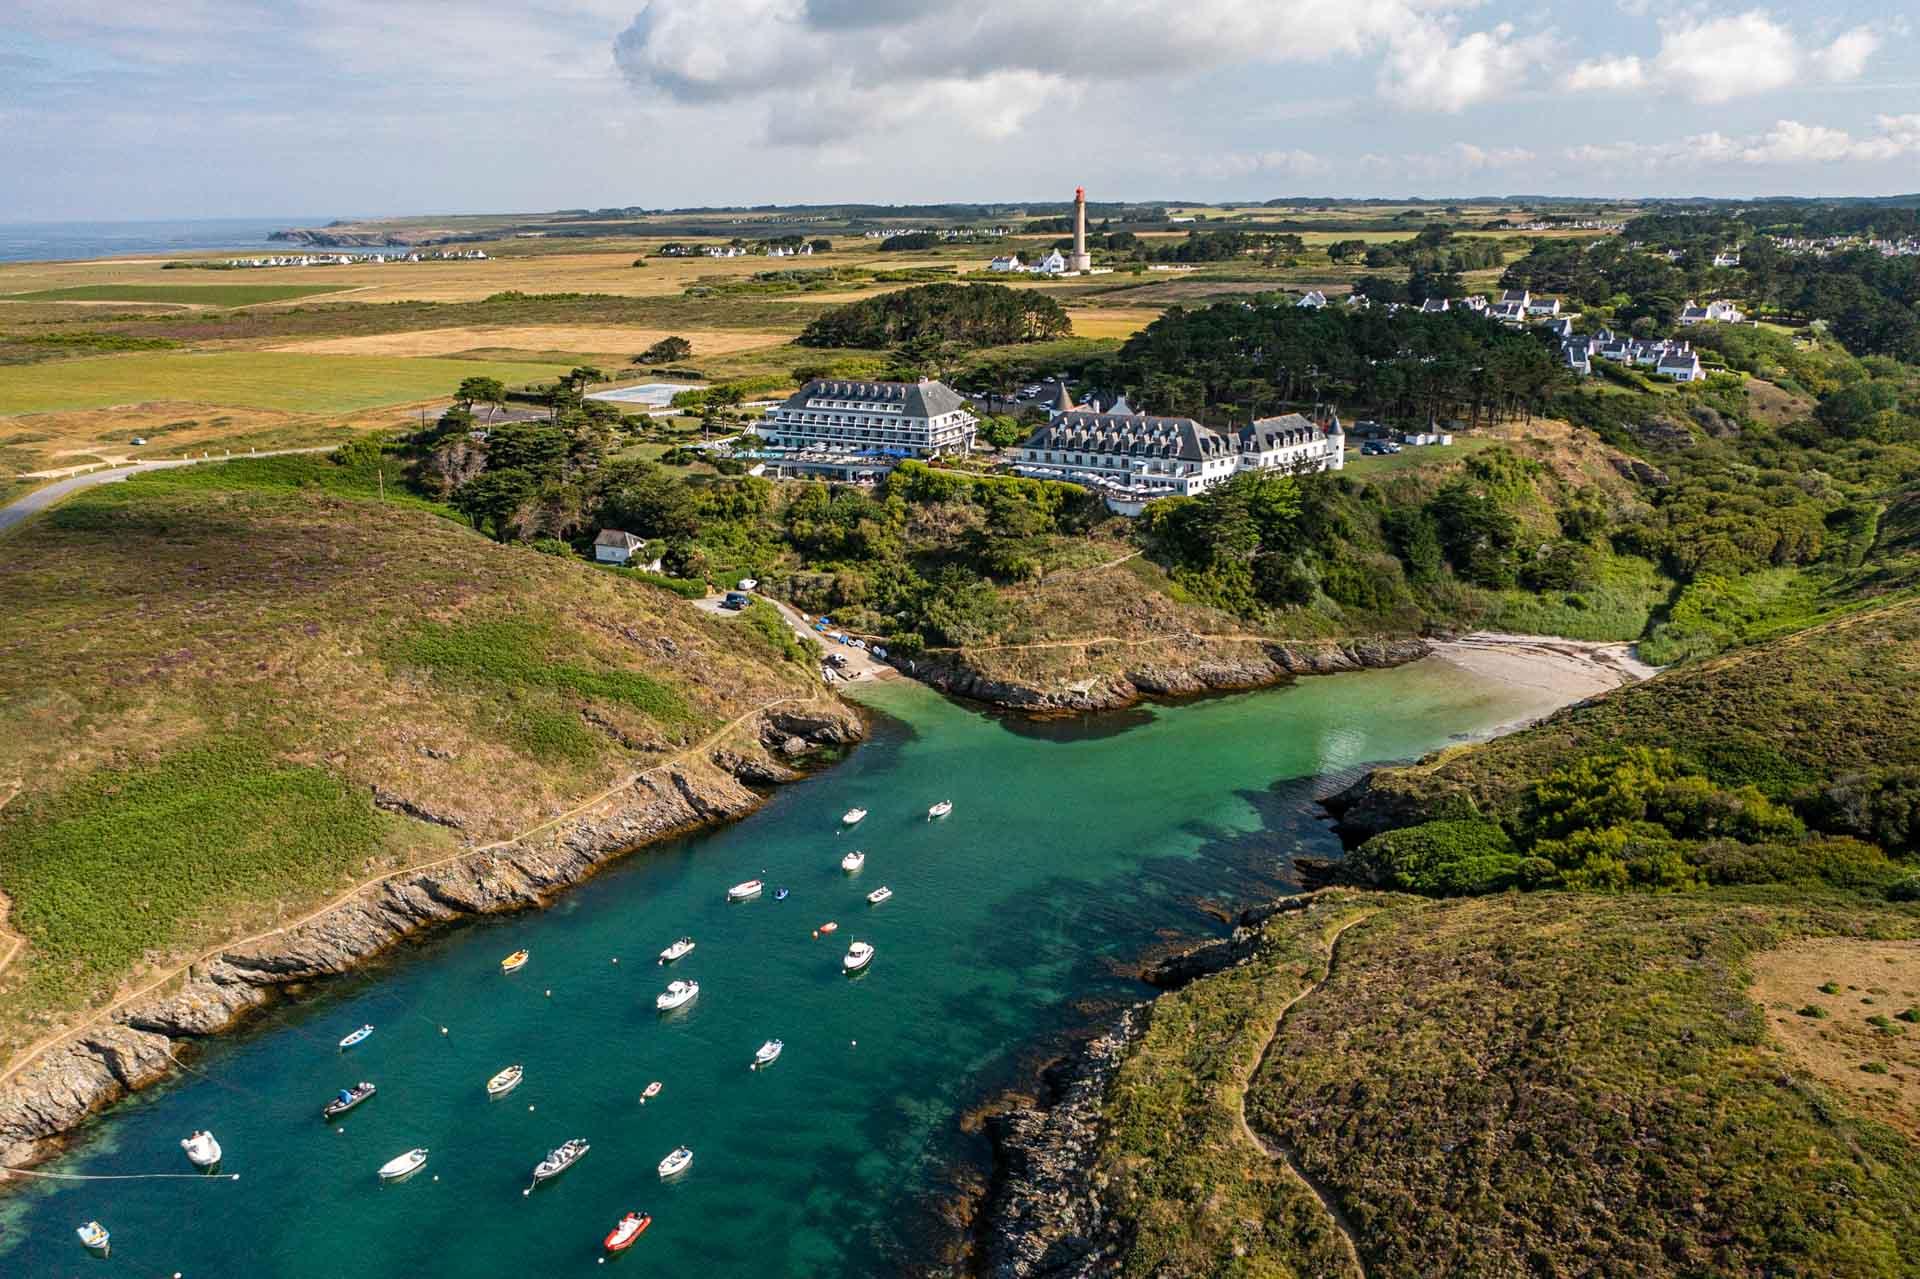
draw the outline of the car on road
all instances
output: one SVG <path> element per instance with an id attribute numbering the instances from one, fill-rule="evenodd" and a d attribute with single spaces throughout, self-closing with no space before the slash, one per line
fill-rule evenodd
<path id="1" fill-rule="evenodd" d="M 739 591 L 733 591 L 726 594 L 721 604 L 722 608 L 732 610 L 742 610 L 747 608 L 751 602 L 750 597 L 746 594 Z"/>
<path id="2" fill-rule="evenodd" d="M 136 447 L 144 446 L 148 443 L 146 437 L 135 437 L 131 438 L 130 445 Z"/>

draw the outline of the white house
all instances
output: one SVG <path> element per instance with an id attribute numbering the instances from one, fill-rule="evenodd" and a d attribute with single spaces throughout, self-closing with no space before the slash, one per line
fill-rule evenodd
<path id="1" fill-rule="evenodd" d="M 1328 300 L 1323 292 L 1318 290 L 1310 290 L 1301 297 L 1295 304 L 1297 308 L 1319 309 L 1324 307 L 1328 304 Z"/>
<path id="2" fill-rule="evenodd" d="M 1049 275 L 1065 274 L 1067 270 L 1067 261 L 1064 255 L 1056 248 L 1039 260 L 1032 268 L 1034 273 Z"/>
<path id="3" fill-rule="evenodd" d="M 1705 375 L 1696 353 L 1687 351 L 1671 351 L 1660 357 L 1655 365 L 1655 374 L 1679 382 L 1694 382 L 1703 380 Z"/>
<path id="4" fill-rule="evenodd" d="M 1570 371 L 1579 377 L 1588 377 L 1592 372 L 1590 355 L 1583 344 L 1571 344 L 1563 348 L 1563 360 Z"/>
<path id="5" fill-rule="evenodd" d="M 1421 304 L 1420 309 L 1423 314 L 1443 313 L 1449 311 L 1449 300 L 1445 298 L 1427 298 Z"/>
<path id="6" fill-rule="evenodd" d="M 1459 300 L 1459 305 L 1469 310 L 1483 314 L 1487 311 L 1489 303 L 1485 296 L 1474 294 Z"/>
<path id="7" fill-rule="evenodd" d="M 1561 305 L 1559 299 L 1535 297 L 1526 304 L 1526 312 L 1530 317 L 1539 318 L 1553 317 L 1559 314 Z"/>
<path id="8" fill-rule="evenodd" d="M 986 268 L 990 271 L 1003 273 L 1012 272 L 1020 272 L 1025 269 L 1017 254 L 994 257 Z"/>
<path id="9" fill-rule="evenodd" d="M 1524 311 L 1530 306 L 1533 300 L 1532 296 L 1528 290 L 1522 289 L 1518 290 L 1505 290 L 1499 300 L 1501 304 L 1515 304 Z"/>
<path id="10" fill-rule="evenodd" d="M 1344 467 L 1344 433 L 1335 414 L 1322 425 L 1297 414 L 1257 420 L 1243 427 L 1217 431 L 1186 417 L 1161 417 L 1140 413 L 1074 411 L 1059 414 L 1013 450 L 1015 473 L 1082 484 L 1105 495 L 1111 508 L 1134 515 L 1148 502 L 1164 496 L 1199 494 L 1244 470 L 1338 470 Z"/>
<path id="11" fill-rule="evenodd" d="M 1741 255 L 1737 252 L 1722 252 L 1716 254 L 1713 259 L 1713 266 L 1717 268 L 1729 268 L 1741 266 Z"/>
<path id="12" fill-rule="evenodd" d="M 635 555 L 644 555 L 646 540 L 628 532 L 614 529 L 604 529 L 597 535 L 595 543 L 595 560 L 606 563 L 633 564 Z M 654 561 L 640 563 L 638 567 L 646 571 L 659 572 L 661 565 L 657 557 Z"/>
<path id="13" fill-rule="evenodd" d="M 1487 314 L 1488 318 L 1510 324 L 1523 324 L 1526 317 L 1526 305 L 1517 301 L 1503 300 L 1488 308 Z"/>
<path id="14" fill-rule="evenodd" d="M 1745 317 L 1732 302 L 1715 299 L 1702 307 L 1689 299 L 1677 319 L 1682 326 L 1692 326 L 1703 323 L 1738 323 Z"/>
<path id="15" fill-rule="evenodd" d="M 786 449 L 889 453 L 920 458 L 970 452 L 978 423 L 960 395 L 939 381 L 895 382 L 815 379 L 768 413 L 766 418 L 752 427 L 768 444 Z"/>

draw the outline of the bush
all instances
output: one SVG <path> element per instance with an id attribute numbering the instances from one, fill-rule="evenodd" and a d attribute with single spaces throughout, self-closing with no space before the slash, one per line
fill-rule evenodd
<path id="1" fill-rule="evenodd" d="M 1518 883 L 1522 862 L 1506 833 L 1498 825 L 1482 820 L 1435 821 L 1378 835 L 1367 841 L 1348 859 L 1352 869 L 1374 885 L 1440 896 L 1473 895 L 1501 890 Z"/>
<path id="2" fill-rule="evenodd" d="M 562 558 L 572 558 L 576 553 L 572 545 L 560 539 L 550 537 L 537 539 L 530 544 L 532 549 L 546 555 Z"/>
<path id="3" fill-rule="evenodd" d="M 702 599 L 707 595 L 709 587 L 705 580 L 681 578 L 646 571 L 634 570 L 632 574 L 636 579 L 672 592 L 690 600 Z"/>

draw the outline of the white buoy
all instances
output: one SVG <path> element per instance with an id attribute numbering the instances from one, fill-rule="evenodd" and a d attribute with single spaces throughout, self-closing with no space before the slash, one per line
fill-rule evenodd
<path id="1" fill-rule="evenodd" d="M 440 1028 L 440 1033 L 444 1036 L 449 1033 L 448 1029 L 445 1025 Z"/>
<path id="2" fill-rule="evenodd" d="M 437 1174 L 432 1177 L 432 1182 L 438 1182 L 439 1178 Z"/>
<path id="3" fill-rule="evenodd" d="M 551 991 L 552 990 L 548 989 L 544 992 L 546 997 L 551 998 Z"/>
<path id="4" fill-rule="evenodd" d="M 613 957 L 611 962 L 616 966 L 619 962 L 619 957 Z M 602 1258 L 602 1262 L 604 1265 L 604 1258 Z"/>
<path id="5" fill-rule="evenodd" d="M 530 1188 L 522 1190 L 523 1197 L 530 1195 Z"/>
<path id="6" fill-rule="evenodd" d="M 528 1107 L 529 1112 L 533 1112 L 535 1108 L 531 1103 Z"/>

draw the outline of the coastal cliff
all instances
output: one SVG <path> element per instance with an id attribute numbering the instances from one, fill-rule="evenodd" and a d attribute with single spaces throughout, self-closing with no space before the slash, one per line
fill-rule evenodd
<path id="1" fill-rule="evenodd" d="M 1015 671 L 993 658 L 1001 650 L 955 651 L 894 659 L 901 669 L 942 692 L 1014 710 L 1038 714 L 1081 713 L 1127 708 L 1146 697 L 1173 697 L 1268 687 L 1298 676 L 1397 666 L 1428 656 L 1432 646 L 1421 638 L 1316 643 L 1237 641 L 1191 644 L 1162 641 L 1129 652 L 1119 645 L 1091 642 L 1077 650 L 1074 660 L 1063 669 L 1042 675 Z"/>
<path id="2" fill-rule="evenodd" d="M 854 710 L 839 705 L 826 710 L 767 712 L 760 719 L 757 745 L 748 750 L 717 751 L 707 760 L 653 769 L 590 811 L 547 828 L 531 839 L 472 851 L 441 864 L 387 877 L 284 932 L 226 949 L 192 966 L 181 985 L 133 1002 L 112 1017 L 48 1050 L 0 1089 L 0 1165 L 21 1167 L 60 1150 L 65 1136 L 105 1106 L 170 1075 L 181 1043 L 231 1029 L 283 991 L 347 972 L 427 929 L 465 918 L 537 908 L 630 851 L 675 834 L 743 817 L 763 798 L 748 786 L 800 777 L 794 766 L 824 748 L 851 745 L 865 734 Z"/>

